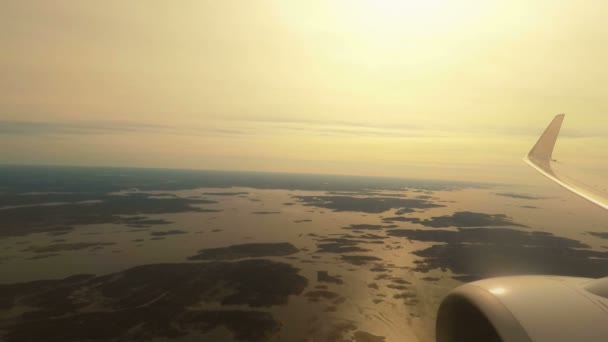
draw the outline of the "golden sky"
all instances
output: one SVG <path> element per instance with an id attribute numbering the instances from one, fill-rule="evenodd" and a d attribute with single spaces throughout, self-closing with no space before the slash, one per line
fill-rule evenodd
<path id="1" fill-rule="evenodd" d="M 520 161 L 555 114 L 568 113 L 557 155 L 592 173 L 608 171 L 608 24 L 608 0 L 451 1 L 447 0 L 329 0 L 63 1 L 3 0 L 0 13 L 0 153 L 5 163 L 130 166 L 303 172 L 527 182 L 542 181 Z"/>

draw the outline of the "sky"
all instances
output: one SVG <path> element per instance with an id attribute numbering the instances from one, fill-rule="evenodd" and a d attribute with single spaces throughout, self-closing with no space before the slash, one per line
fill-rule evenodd
<path id="1" fill-rule="evenodd" d="M 150 167 L 299 172 L 531 183 L 542 181 L 521 160 L 556 113 L 567 113 L 556 157 L 588 173 L 605 174 L 608 169 L 608 43 L 608 2 L 601 0 L 566 1 L 330 0 L 115 1 L 66 1 L 4 0 L 0 12 L 0 163 Z"/>

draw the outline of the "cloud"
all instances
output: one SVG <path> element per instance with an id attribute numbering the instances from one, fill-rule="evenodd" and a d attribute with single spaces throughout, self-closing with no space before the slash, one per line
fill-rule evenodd
<path id="1" fill-rule="evenodd" d="M 221 118 L 217 117 L 214 119 L 229 124 L 244 124 L 249 126 L 262 127 L 266 130 L 271 130 L 275 133 L 307 133 L 318 136 L 348 136 L 391 137 L 431 137 L 435 138 L 469 134 L 482 135 L 521 137 L 539 137 L 545 127 L 531 126 L 482 126 L 470 125 L 466 127 L 455 127 L 452 122 L 428 124 L 414 124 L 390 121 L 371 121 L 367 122 L 342 120 L 320 120 L 316 119 L 263 117 L 249 118 Z M 606 136 L 606 129 L 602 127 L 582 130 L 564 126 L 560 135 L 563 138 L 594 138 Z"/>
<path id="2" fill-rule="evenodd" d="M 216 117 L 217 122 L 222 122 L 223 125 L 234 126 L 254 130 L 258 134 L 287 135 L 325 136 L 336 137 L 376 137 L 397 138 L 420 137 L 440 137 L 445 136 L 448 131 L 414 125 L 371 122 L 364 122 L 337 120 L 323 120 L 292 118 L 275 118 L 267 117 L 245 118 L 220 118 Z"/>
<path id="3" fill-rule="evenodd" d="M 0 134 L 7 135 L 92 135 L 115 134 L 144 133 L 153 133 L 183 135 L 200 135 L 211 134 L 234 135 L 244 134 L 243 131 L 233 129 L 213 128 L 183 128 L 176 126 L 135 122 L 103 121 L 80 122 L 72 121 L 44 121 L 40 122 L 22 121 L 0 121 Z"/>
<path id="4" fill-rule="evenodd" d="M 390 128 L 379 126 L 366 126 L 361 123 L 309 121 L 283 120 L 240 120 L 236 121 L 216 120 L 208 123 L 204 126 L 177 126 L 136 122 L 102 121 L 81 122 L 77 121 L 43 121 L 39 122 L 25 121 L 0 121 L 0 134 L 7 135 L 72 135 L 150 133 L 201 136 L 208 135 L 224 135 L 228 136 L 243 135 L 294 135 L 321 136 L 344 136 L 397 137 L 406 137 L 428 135 L 424 130 L 414 131 L 401 128 Z"/>
<path id="5" fill-rule="evenodd" d="M 149 133 L 172 135 L 201 136 L 291 136 L 348 137 L 397 138 L 414 138 L 418 137 L 437 138 L 470 135 L 490 135 L 532 137 L 536 137 L 540 135 L 538 127 L 522 127 L 510 129 L 504 128 L 488 127 L 483 129 L 479 127 L 471 127 L 464 129 L 457 129 L 439 124 L 431 126 L 369 122 L 363 122 L 332 120 L 257 118 L 221 118 L 217 117 L 200 124 L 191 124 L 173 125 L 128 121 L 68 121 L 64 120 L 52 121 L 36 121 L 0 120 L 0 134 L 7 135 L 91 135 L 114 134 Z M 568 138 L 587 138 L 603 136 L 596 131 L 584 132 L 569 130 L 564 130 L 561 137 Z"/>
<path id="6" fill-rule="evenodd" d="M 0 134 L 27 135 L 86 134 L 99 134 L 122 133 L 141 131 L 152 131 L 167 130 L 169 126 L 136 123 L 114 122 L 65 122 L 55 121 L 42 122 L 20 121 L 0 121 Z"/>

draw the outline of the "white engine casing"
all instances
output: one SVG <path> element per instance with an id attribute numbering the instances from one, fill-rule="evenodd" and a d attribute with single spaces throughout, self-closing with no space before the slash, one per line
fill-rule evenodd
<path id="1" fill-rule="evenodd" d="M 551 276 L 516 276 L 485 279 L 463 285 L 451 291 L 442 303 L 439 310 L 436 329 L 438 342 L 475 341 L 534 342 L 591 342 L 608 341 L 608 278 L 597 279 Z M 478 310 L 482 317 L 473 312 Z M 484 327 L 488 322 L 491 326 Z"/>

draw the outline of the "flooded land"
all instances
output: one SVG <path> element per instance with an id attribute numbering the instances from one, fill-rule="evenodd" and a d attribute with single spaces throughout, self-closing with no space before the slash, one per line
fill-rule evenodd
<path id="1" fill-rule="evenodd" d="M 604 277 L 608 268 L 608 214 L 539 179 L 540 186 L 498 185 L 455 182 L 337 176 L 197 171 L 97 168 L 0 167 L 0 341 L 118 341 L 201 340 L 228 341 L 433 341 L 435 312 L 443 296 L 461 283 L 495 276 L 541 274 L 589 277 Z"/>

